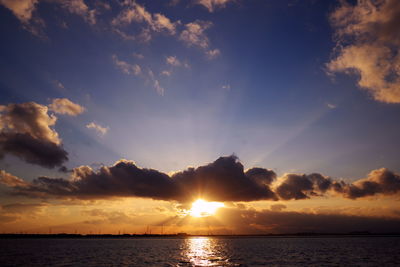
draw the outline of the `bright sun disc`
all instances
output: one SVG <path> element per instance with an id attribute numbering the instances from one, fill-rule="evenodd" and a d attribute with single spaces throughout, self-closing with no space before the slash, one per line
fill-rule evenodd
<path id="1" fill-rule="evenodd" d="M 218 208 L 223 207 L 224 207 L 224 204 L 220 202 L 208 202 L 201 199 L 199 199 L 192 203 L 192 207 L 189 212 L 190 215 L 194 217 L 205 217 L 209 216 L 214 215 Z"/>

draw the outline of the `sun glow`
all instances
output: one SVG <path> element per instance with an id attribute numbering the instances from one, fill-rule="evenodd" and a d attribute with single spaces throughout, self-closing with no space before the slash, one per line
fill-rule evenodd
<path id="1" fill-rule="evenodd" d="M 215 214 L 219 207 L 224 207 L 224 204 L 220 202 L 208 202 L 204 200 L 200 199 L 199 199 L 192 203 L 192 206 L 189 212 L 190 215 L 194 217 L 205 217 L 210 216 Z"/>

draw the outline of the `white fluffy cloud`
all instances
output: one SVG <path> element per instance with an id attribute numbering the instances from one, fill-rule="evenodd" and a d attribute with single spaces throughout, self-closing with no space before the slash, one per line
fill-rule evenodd
<path id="1" fill-rule="evenodd" d="M 328 71 L 332 73 L 337 72 L 343 72 L 347 74 L 355 74 L 359 76 L 358 85 L 369 92 L 375 100 L 387 103 L 400 103 L 400 35 L 398 35 L 400 22 L 400 1 L 396 0 L 384 0 L 380 1 L 364 0 L 360 0 L 353 5 L 343 1 L 339 7 L 330 16 L 331 22 L 336 32 L 338 43 L 335 57 L 327 65 Z"/>

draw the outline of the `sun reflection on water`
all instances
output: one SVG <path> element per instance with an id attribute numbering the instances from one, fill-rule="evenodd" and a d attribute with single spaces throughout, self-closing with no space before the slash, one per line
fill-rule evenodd
<path id="1" fill-rule="evenodd" d="M 185 256 L 188 260 L 192 266 L 227 266 L 224 264 L 228 263 L 228 259 L 226 257 L 222 257 L 223 253 L 221 246 L 216 239 L 205 237 L 197 237 L 195 238 L 190 238 L 186 239 L 185 244 Z"/>

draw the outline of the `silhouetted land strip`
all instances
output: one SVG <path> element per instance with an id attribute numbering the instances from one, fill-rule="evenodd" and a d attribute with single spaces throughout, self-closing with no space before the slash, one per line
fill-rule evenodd
<path id="1" fill-rule="evenodd" d="M 104 239 L 139 238 L 179 238 L 202 237 L 225 238 L 245 238 L 282 237 L 288 238 L 293 237 L 319 237 L 323 238 L 346 237 L 387 237 L 391 236 L 396 237 L 400 237 L 400 233 L 380 233 L 358 232 L 352 232 L 350 233 L 301 233 L 281 234 L 247 235 L 194 235 L 182 233 L 178 234 L 122 234 L 118 235 L 110 234 L 68 234 L 64 233 L 54 234 L 0 234 L 0 239 L 32 239 L 41 238 L 45 239 L 52 238 L 59 239 L 57 238 L 68 239 L 94 239 L 99 238 Z"/>

